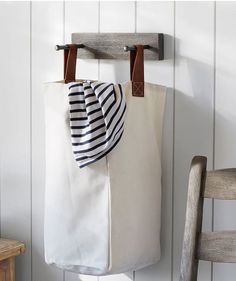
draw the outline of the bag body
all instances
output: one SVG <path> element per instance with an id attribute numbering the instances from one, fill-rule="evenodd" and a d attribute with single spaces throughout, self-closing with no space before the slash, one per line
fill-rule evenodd
<path id="1" fill-rule="evenodd" d="M 63 269 L 83 274 L 100 275 L 114 274 L 138 269 L 156 263 L 160 258 L 160 228 L 161 206 L 161 146 L 163 115 L 165 102 L 166 88 L 158 85 L 145 83 L 145 96 L 141 98 L 132 96 L 132 86 L 130 81 L 121 86 L 126 97 L 126 116 L 123 136 L 118 144 L 107 156 L 92 164 L 80 169 L 75 161 L 72 150 L 69 122 L 69 106 L 67 92 L 67 85 L 62 82 L 45 83 L 46 159 L 45 226 L 45 259 L 47 263 Z"/>

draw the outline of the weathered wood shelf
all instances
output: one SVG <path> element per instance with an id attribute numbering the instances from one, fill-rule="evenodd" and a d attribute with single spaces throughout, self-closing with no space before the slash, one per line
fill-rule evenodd
<path id="1" fill-rule="evenodd" d="M 84 48 L 78 49 L 78 58 L 85 59 L 115 59 L 124 60 L 129 59 L 129 53 L 124 51 L 124 46 L 132 46 L 136 44 L 149 45 L 150 47 L 149 49 L 144 51 L 144 56 L 145 60 L 164 60 L 164 34 L 160 33 L 72 33 L 72 44 L 83 44 Z"/>

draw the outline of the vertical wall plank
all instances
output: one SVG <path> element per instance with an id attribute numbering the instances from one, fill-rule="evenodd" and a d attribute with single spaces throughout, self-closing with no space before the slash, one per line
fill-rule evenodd
<path id="1" fill-rule="evenodd" d="M 135 32 L 135 5 L 134 1 L 102 1 L 100 4 L 100 32 Z M 99 79 L 102 81 L 117 82 L 121 83 L 129 80 L 129 63 L 130 62 L 126 61 L 101 60 L 100 65 L 100 75 Z"/>
<path id="2" fill-rule="evenodd" d="M 235 94 L 236 88 L 235 80 L 236 74 L 236 56 L 235 52 L 236 44 L 236 32 L 235 28 L 236 20 L 236 2 L 216 2 L 216 88 L 215 137 L 215 169 L 232 167 L 236 167 L 235 147 L 236 137 L 236 123 L 235 106 L 236 98 Z M 236 210 L 236 201 L 225 201 L 215 200 L 214 217 L 214 226 L 215 230 L 227 230 L 236 228 L 236 223 L 234 217 Z M 234 264 L 220 264 L 214 263 L 214 281 L 219 281 L 221 280 L 230 281 L 234 279 L 236 274 L 236 269 Z"/>
<path id="3" fill-rule="evenodd" d="M 71 33 L 76 32 L 98 32 L 99 24 L 99 1 L 65 1 L 65 42 L 71 42 Z M 83 60 L 79 59 L 77 62 L 77 72 L 76 79 L 88 79 L 93 80 L 91 79 L 98 80 L 98 60 Z"/>
<path id="4" fill-rule="evenodd" d="M 63 69 L 62 52 L 56 52 L 53 45 L 62 43 L 63 37 L 63 2 L 32 2 L 32 36 L 31 40 L 32 44 L 32 281 L 53 280 L 63 281 L 63 271 L 47 265 L 44 260 L 44 200 L 45 178 L 45 159 L 44 108 L 43 94 L 42 90 L 44 82 L 62 80 Z"/>
<path id="5" fill-rule="evenodd" d="M 65 42 L 71 42 L 71 33 L 76 32 L 98 32 L 98 28 L 99 22 L 98 23 L 99 15 L 99 1 L 65 1 Z M 77 62 L 77 79 L 88 79 L 92 80 L 93 79 L 98 80 L 98 60 L 82 60 L 78 59 Z M 97 281 L 99 277 L 92 276 L 80 275 L 70 272 L 65 272 L 65 281 L 77 281 L 78 279 L 82 281 Z"/>
<path id="6" fill-rule="evenodd" d="M 163 185 L 162 190 L 162 216 L 161 239 L 161 259 L 159 263 L 150 267 L 135 272 L 135 281 L 158 281 L 171 281 L 171 269 L 172 251 L 171 247 L 172 231 L 172 174 L 173 144 L 173 71 L 174 43 L 174 2 L 151 2 L 137 2 L 137 24 L 136 28 L 137 32 L 160 32 L 165 34 L 165 61 L 160 62 L 154 61 L 151 62 L 145 61 L 145 81 L 163 85 L 168 87 L 163 129 L 162 152 L 162 169 L 163 173 L 162 178 Z"/>
<path id="7" fill-rule="evenodd" d="M 1 236 L 4 237 L 22 240 L 26 243 L 27 251 L 23 256 L 17 258 L 16 263 L 17 281 L 31 281 L 31 183 L 30 154 L 31 149 L 30 134 L 30 2 L 12 2 L 0 2 L 0 32 L 1 36 L 0 57 L 1 64 L 0 71 L 0 94 L 1 154 L 0 158 L 1 164 Z"/>
<path id="8" fill-rule="evenodd" d="M 191 160 L 194 155 L 206 155 L 208 158 L 208 169 L 212 169 L 213 149 L 213 112 L 214 78 L 214 2 L 176 2 L 175 32 L 176 38 L 176 57 L 175 80 L 175 144 L 174 151 L 175 155 L 174 170 L 174 223 L 173 280 L 179 280 L 179 271 L 182 243 L 184 225 L 188 175 Z M 210 263 L 203 262 L 200 266 L 198 280 L 206 281 L 211 280 L 211 276 Z M 204 229 L 211 229 L 211 201 L 205 205 L 205 214 Z"/>
<path id="9" fill-rule="evenodd" d="M 135 3 L 132 1 L 102 1 L 100 4 L 100 32 L 135 32 Z M 110 61 L 100 60 L 100 73 L 99 80 L 103 81 L 118 82 L 120 83 L 129 80 L 129 61 Z M 127 273 L 125 274 L 120 274 L 111 276 L 101 277 L 98 279 L 101 281 L 109 280 L 110 281 L 127 281 L 133 280 L 133 273 Z"/>

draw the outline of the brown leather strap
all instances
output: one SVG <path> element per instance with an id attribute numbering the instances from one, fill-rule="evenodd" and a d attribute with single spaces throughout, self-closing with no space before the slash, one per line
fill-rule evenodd
<path id="1" fill-rule="evenodd" d="M 135 96 L 140 97 L 144 97 L 144 50 L 143 45 L 135 45 L 136 48 L 130 52 L 130 72 L 132 84 L 132 95 Z"/>
<path id="2" fill-rule="evenodd" d="M 74 82 L 75 80 L 76 69 L 77 51 L 77 45 L 75 44 L 68 44 L 69 48 L 69 49 L 64 50 L 64 77 L 65 83 Z"/>

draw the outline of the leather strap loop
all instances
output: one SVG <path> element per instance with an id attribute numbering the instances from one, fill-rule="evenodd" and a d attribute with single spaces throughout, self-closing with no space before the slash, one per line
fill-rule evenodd
<path id="1" fill-rule="evenodd" d="M 74 82 L 75 80 L 76 69 L 77 53 L 77 45 L 75 44 L 68 44 L 69 49 L 65 49 L 64 52 L 64 79 L 65 83 Z"/>
<path id="2" fill-rule="evenodd" d="M 131 50 L 130 53 L 130 71 L 132 86 L 132 95 L 135 96 L 140 97 L 144 97 L 144 49 L 143 45 L 135 45 L 135 50 Z"/>

